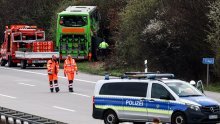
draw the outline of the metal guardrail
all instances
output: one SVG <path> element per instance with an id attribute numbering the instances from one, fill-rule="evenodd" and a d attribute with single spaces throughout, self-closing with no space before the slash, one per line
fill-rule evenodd
<path id="1" fill-rule="evenodd" d="M 10 109 L 2 107 L 0 107 L 0 124 L 66 124 L 68 123 L 61 122 L 38 116 L 25 113 Z"/>

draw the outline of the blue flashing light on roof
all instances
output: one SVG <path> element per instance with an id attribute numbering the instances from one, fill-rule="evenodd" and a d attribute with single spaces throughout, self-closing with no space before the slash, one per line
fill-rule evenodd
<path id="1" fill-rule="evenodd" d="M 109 80 L 109 73 L 105 73 L 105 78 L 103 79 L 108 80 Z"/>
<path id="2" fill-rule="evenodd" d="M 148 74 L 147 77 L 149 79 L 157 79 L 160 78 L 158 79 L 166 78 L 171 79 L 175 77 L 174 74 Z"/>
<path id="3" fill-rule="evenodd" d="M 127 72 L 120 78 L 122 79 L 152 79 L 152 80 L 156 79 L 154 80 L 159 79 L 173 79 L 175 77 L 174 74 L 166 73 L 161 73 L 163 74 L 151 72 L 146 73 L 144 72 Z M 110 76 L 109 73 L 105 73 L 105 77 L 104 80 L 110 80 Z M 119 78 L 115 78 L 118 79 L 119 79 Z"/>

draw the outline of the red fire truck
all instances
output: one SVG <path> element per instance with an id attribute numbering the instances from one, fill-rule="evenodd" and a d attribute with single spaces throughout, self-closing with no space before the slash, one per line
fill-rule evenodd
<path id="1" fill-rule="evenodd" d="M 0 53 L 0 66 L 5 66 L 8 62 L 8 66 L 11 67 L 17 66 L 18 63 L 20 63 L 21 69 L 25 69 L 27 65 L 30 66 L 35 65 L 35 67 L 42 67 L 47 61 L 49 59 L 54 55 L 58 57 L 59 57 L 59 52 L 54 52 L 54 46 L 53 41 L 45 41 L 45 32 L 41 29 L 37 28 L 37 26 L 19 25 L 11 25 L 10 27 L 6 26 L 6 29 L 4 33 L 4 40 L 2 46 L 1 44 Z"/>

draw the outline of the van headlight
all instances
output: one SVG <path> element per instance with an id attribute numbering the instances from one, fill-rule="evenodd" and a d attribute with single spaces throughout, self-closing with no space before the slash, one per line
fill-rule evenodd
<path id="1" fill-rule="evenodd" d="M 190 109 L 197 111 L 201 111 L 199 106 L 193 105 L 188 105 Z"/>

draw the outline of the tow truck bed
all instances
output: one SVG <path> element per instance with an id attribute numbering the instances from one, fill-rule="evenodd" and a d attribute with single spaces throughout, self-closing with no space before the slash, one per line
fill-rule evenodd
<path id="1" fill-rule="evenodd" d="M 15 57 L 21 59 L 48 59 L 52 57 L 52 55 L 54 55 L 58 57 L 59 57 L 59 52 L 27 52 L 15 51 Z"/>

